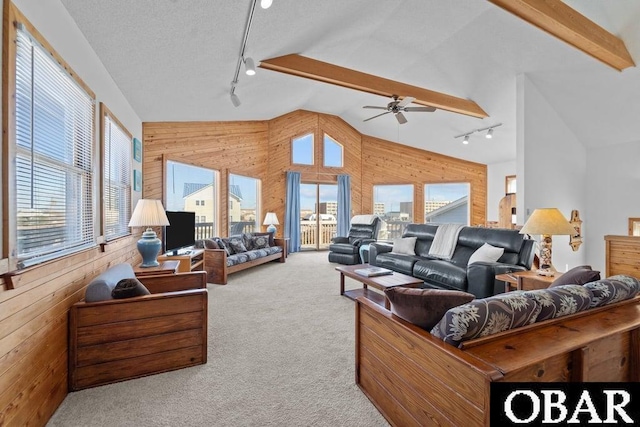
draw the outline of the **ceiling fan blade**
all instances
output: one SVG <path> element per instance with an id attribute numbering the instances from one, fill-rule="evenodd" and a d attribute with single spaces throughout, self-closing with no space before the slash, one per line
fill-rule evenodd
<path id="1" fill-rule="evenodd" d="M 403 112 L 399 112 L 395 114 L 395 116 L 396 118 L 399 123 L 399 124 L 403 124 L 407 123 L 407 120 L 402 113 Z"/>
<path id="2" fill-rule="evenodd" d="M 405 97 L 396 105 L 399 107 L 403 107 L 409 104 L 415 100 L 415 98 L 413 97 Z"/>
<path id="3" fill-rule="evenodd" d="M 402 110 L 409 112 L 432 112 L 436 111 L 436 107 L 426 106 L 422 107 L 406 107 Z"/>
<path id="4" fill-rule="evenodd" d="M 363 106 L 363 108 L 370 109 L 378 109 L 387 110 L 387 107 L 375 106 Z"/>
<path id="5" fill-rule="evenodd" d="M 367 119 L 363 120 L 365 122 L 381 116 L 387 114 L 391 112 L 389 111 L 385 111 L 385 112 L 374 116 Z"/>

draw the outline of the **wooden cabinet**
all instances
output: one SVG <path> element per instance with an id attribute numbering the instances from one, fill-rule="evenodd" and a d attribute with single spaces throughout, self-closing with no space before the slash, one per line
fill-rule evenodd
<path id="1" fill-rule="evenodd" d="M 165 254 L 157 257 L 159 262 L 170 260 L 175 260 L 179 261 L 177 272 L 181 273 L 193 271 L 200 271 L 204 270 L 204 249 L 192 249 L 187 253 L 176 255 Z"/>

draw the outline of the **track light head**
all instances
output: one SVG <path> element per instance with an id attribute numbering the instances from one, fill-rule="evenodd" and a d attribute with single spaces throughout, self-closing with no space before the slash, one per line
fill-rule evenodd
<path id="1" fill-rule="evenodd" d="M 493 128 L 489 128 L 486 135 L 484 136 L 488 139 L 491 139 L 493 136 Z"/>
<path id="2" fill-rule="evenodd" d="M 245 69 L 245 73 L 250 76 L 256 75 L 256 71 L 254 62 L 252 58 L 248 57 L 244 59 Z"/>
<path id="3" fill-rule="evenodd" d="M 239 98 L 236 94 L 232 92 L 230 96 L 232 104 L 235 106 L 233 107 L 239 107 L 241 104 L 241 102 Z"/>
<path id="4" fill-rule="evenodd" d="M 463 144 L 465 144 L 465 145 L 469 143 L 469 135 L 467 135 L 469 134 L 465 135 L 463 140 Z"/>
<path id="5" fill-rule="evenodd" d="M 272 4 L 272 0 L 261 0 L 261 7 L 264 9 L 268 9 Z"/>

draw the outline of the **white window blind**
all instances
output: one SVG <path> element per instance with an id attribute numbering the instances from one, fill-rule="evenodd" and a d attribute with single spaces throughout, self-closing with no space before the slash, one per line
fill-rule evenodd
<path id="1" fill-rule="evenodd" d="M 15 187 L 17 216 L 17 247 L 18 267 L 22 268 L 91 246 L 94 242 L 94 229 L 92 191 L 93 180 L 92 153 L 94 130 L 94 101 L 52 57 L 45 49 L 26 32 L 17 28 L 16 77 L 16 138 Z"/>
<path id="2" fill-rule="evenodd" d="M 131 191 L 132 155 L 131 140 L 127 133 L 106 113 L 104 119 L 104 165 L 103 169 L 104 177 L 104 235 L 106 240 L 111 240 L 129 234 L 128 224 L 131 211 Z"/>

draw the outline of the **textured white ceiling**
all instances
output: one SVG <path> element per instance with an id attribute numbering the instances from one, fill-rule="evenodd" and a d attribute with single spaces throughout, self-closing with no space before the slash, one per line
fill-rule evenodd
<path id="1" fill-rule="evenodd" d="M 482 120 L 442 111 L 431 113 L 406 113 L 408 123 L 400 126 L 391 114 L 363 123 L 373 113 L 362 105 L 386 105 L 389 99 L 261 69 L 251 78 L 241 71 L 236 91 L 243 105 L 233 108 L 229 95 L 251 0 L 61 0 L 116 82 L 143 121 L 242 120 L 270 119 L 297 109 L 303 109 L 338 115 L 362 133 L 444 154 L 488 164 L 515 159 L 516 76 L 525 72 L 560 116 L 586 146 L 593 146 L 634 141 L 640 136 L 640 73 L 636 67 L 620 73 L 488 2 L 479 0 L 275 0 L 268 11 L 257 6 L 245 54 L 259 60 L 293 53 L 476 101 L 491 117 Z M 567 0 L 568 4 L 622 39 L 636 61 L 640 63 L 640 1 L 590 2 Z M 467 146 L 453 136 L 502 122 L 491 141 L 476 133 Z"/>

